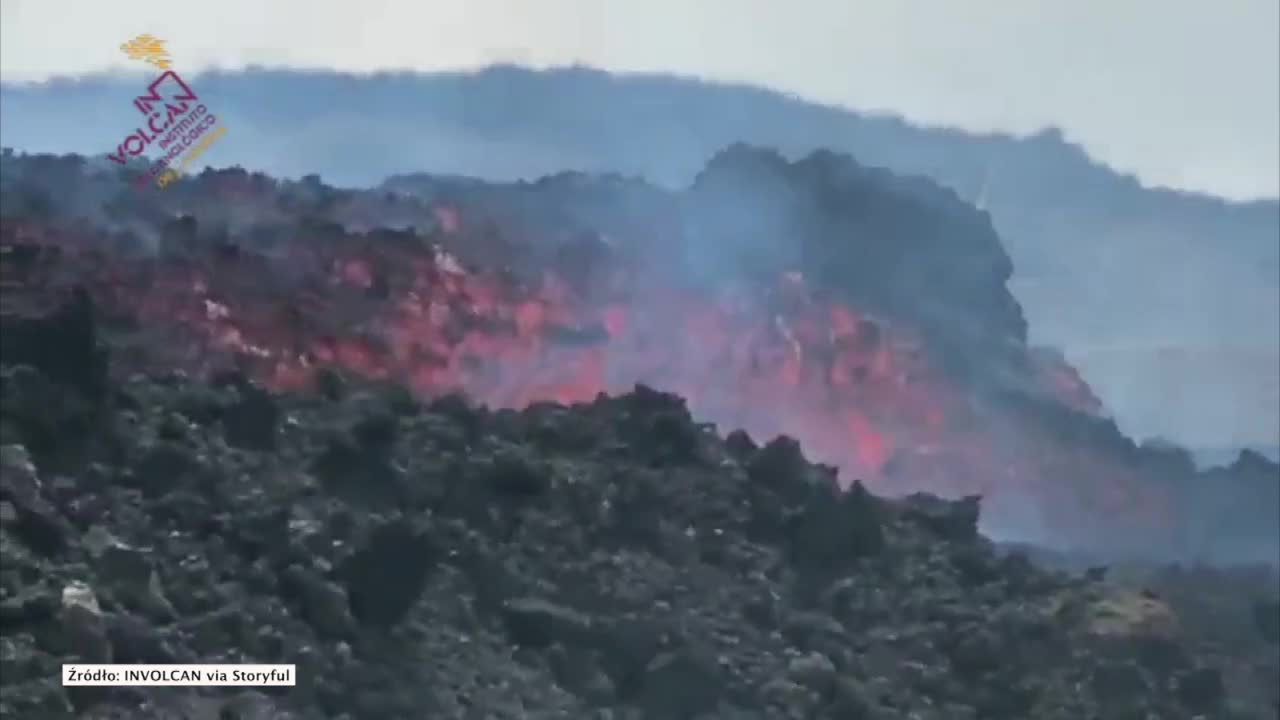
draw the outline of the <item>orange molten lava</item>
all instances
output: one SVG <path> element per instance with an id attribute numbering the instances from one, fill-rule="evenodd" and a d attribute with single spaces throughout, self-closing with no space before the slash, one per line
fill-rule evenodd
<path id="1" fill-rule="evenodd" d="M 695 416 L 766 439 L 782 433 L 798 438 L 811 458 L 840 467 L 844 483 L 858 477 L 880 491 L 903 492 L 924 489 L 952 496 L 983 492 L 990 500 L 1034 498 L 1043 511 L 1042 523 L 1078 523 L 1082 513 L 1058 512 L 1066 507 L 1096 507 L 1145 527 L 1166 521 L 1163 503 L 1132 473 L 1008 418 L 994 417 L 933 366 L 914 330 L 859 311 L 812 288 L 800 273 L 784 273 L 769 287 L 730 290 L 683 284 L 676 278 L 637 273 L 609 275 L 608 287 L 587 293 L 552 269 L 532 281 L 467 268 L 438 246 L 337 241 L 324 245 L 291 242 L 285 263 L 248 252 L 228 261 L 197 252 L 179 258 L 98 259 L 89 283 L 109 311 L 127 311 L 149 332 L 168 337 L 166 362 L 198 371 L 218 367 L 234 356 L 277 390 L 304 388 L 319 367 L 334 366 L 369 377 L 400 379 L 427 396 L 459 390 L 491 406 L 519 408 L 538 401 L 581 402 L 643 383 L 684 396 Z M 1097 414 L 1098 401 L 1069 366 L 1040 358 L 1041 382 L 1065 404 Z M 466 227 L 456 210 L 444 207 L 436 214 L 452 239 Z"/>

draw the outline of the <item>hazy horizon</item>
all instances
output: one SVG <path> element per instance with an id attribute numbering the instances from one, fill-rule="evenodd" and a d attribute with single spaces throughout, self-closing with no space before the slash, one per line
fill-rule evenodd
<path id="1" fill-rule="evenodd" d="M 609 8 L 567 0 L 530 5 L 483 0 L 468 3 L 258 4 L 229 0 L 213 15 L 180 1 L 161 14 L 133 0 L 107 6 L 67 0 L 5 0 L 0 9 L 0 142 L 22 150 L 100 154 L 113 149 L 134 115 L 126 98 L 154 68 L 125 58 L 118 45 L 144 31 L 166 40 L 177 70 L 190 77 L 215 69 L 257 67 L 330 73 L 417 72 L 419 79 L 308 78 L 269 72 L 201 78 L 199 87 L 231 125 L 233 138 L 202 159 L 215 167 L 236 164 L 286 177 L 319 172 L 329 183 L 365 186 L 396 172 L 419 171 L 505 180 L 571 170 L 619 172 L 682 185 L 713 152 L 736 140 L 778 148 L 793 156 L 820 147 L 851 153 L 861 162 L 930 177 L 991 214 L 1016 268 L 1010 285 L 1027 315 L 1032 341 L 1060 346 L 1135 438 L 1161 436 L 1198 447 L 1280 444 L 1280 237 L 1280 4 L 1256 0 L 1203 4 L 990 1 L 975 10 L 921 2 L 868 0 L 851 9 L 834 2 L 728 4 L 712 1 L 678 9 L 662 1 Z M 582 67 L 601 71 L 540 74 L 498 72 L 463 78 L 441 76 L 499 64 L 523 68 Z M 55 77 L 88 79 L 63 91 L 24 93 L 13 88 Z M 1208 198 L 1138 190 L 1130 175 L 1147 188 L 1202 194 Z"/>
<path id="2" fill-rule="evenodd" d="M 119 52 L 120 42 L 146 31 L 167 40 L 177 68 L 185 72 L 250 66 L 368 72 L 383 70 L 464 70 L 505 62 L 540 68 L 581 64 L 614 72 L 649 72 L 758 86 L 850 110 L 896 115 L 916 125 L 1024 136 L 1054 126 L 1100 161 L 1151 186 L 1199 192 L 1234 200 L 1280 198 L 1280 62 L 1280 5 L 1270 0 L 1172 4 L 1150 0 L 1031 3 L 991 0 L 984 11 L 912 0 L 866 0 L 854 8 L 821 0 L 789 4 L 707 2 L 675 8 L 666 0 L 610 7 L 578 0 L 549 0 L 535 6 L 496 0 L 406 3 L 385 0 L 365 4 L 225 1 L 214 17 L 194 3 L 168 3 L 159 15 L 150 4 L 127 0 L 107 5 L 69 0 L 7 0 L 0 8 L 0 81 L 12 83 L 140 67 Z"/>
<path id="3" fill-rule="evenodd" d="M 221 168 L 236 164 L 286 178 L 312 173 L 343 186 L 368 187 L 397 172 L 425 172 L 502 181 L 531 180 L 567 170 L 620 173 L 685 188 L 712 154 L 737 141 L 778 148 L 795 158 L 822 147 L 850 153 L 862 163 L 931 178 L 988 211 L 1015 263 L 1010 288 L 1023 306 L 1033 342 L 1061 347 L 1133 438 L 1162 437 L 1195 448 L 1280 445 L 1280 204 L 1273 200 L 1243 206 L 1200 196 L 1147 189 L 1087 159 L 1082 149 L 1050 133 L 1023 140 L 923 129 L 907 123 L 820 107 L 748 87 L 587 71 L 538 72 L 511 68 L 479 73 L 446 73 L 356 78 L 337 74 L 258 71 L 198 77 L 199 92 L 234 129 L 233 138 L 200 160 Z M 29 88 L 0 87 L 0 123 L 19 150 L 103 155 L 137 114 L 127 102 L 147 75 L 136 69 L 132 75 Z"/>

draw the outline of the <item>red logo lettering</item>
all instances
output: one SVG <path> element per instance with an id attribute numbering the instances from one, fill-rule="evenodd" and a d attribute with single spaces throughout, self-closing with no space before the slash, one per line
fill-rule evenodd
<path id="1" fill-rule="evenodd" d="M 110 154 L 107 155 L 108 158 L 122 165 L 126 163 L 124 157 L 125 151 L 124 142 L 117 146 L 117 154 L 114 155 Z"/>
<path id="2" fill-rule="evenodd" d="M 167 97 L 171 98 L 178 103 L 184 103 L 190 101 L 196 101 L 198 97 L 174 71 L 168 70 L 151 83 L 148 89 L 148 94 L 136 97 L 134 101 L 135 107 L 144 115 L 150 116 L 155 104 L 161 103 L 165 96 L 161 96 L 160 87 L 165 85 L 168 92 Z M 182 109 L 185 113 L 185 104 Z"/>
<path id="3" fill-rule="evenodd" d="M 146 144 L 143 138 L 139 133 L 128 137 L 124 142 L 122 147 L 129 152 L 130 155 L 135 156 L 140 155 L 145 148 Z M 137 149 L 132 149 L 131 142 L 137 140 Z"/>
<path id="4" fill-rule="evenodd" d="M 186 113 L 188 107 L 187 103 L 184 102 L 176 106 L 172 104 L 166 103 L 165 107 L 167 112 L 167 118 L 169 123 L 172 123 L 174 118 Z"/>
<path id="5" fill-rule="evenodd" d="M 169 122 L 166 122 L 164 126 L 158 129 L 155 124 L 159 117 L 159 112 L 156 113 L 152 113 L 148 121 L 148 128 L 157 136 L 162 135 L 168 128 L 171 123 L 171 117 Z"/>

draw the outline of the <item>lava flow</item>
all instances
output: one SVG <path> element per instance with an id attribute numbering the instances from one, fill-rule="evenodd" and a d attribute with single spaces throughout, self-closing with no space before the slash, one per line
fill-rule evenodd
<path id="1" fill-rule="evenodd" d="M 615 262 L 593 265 L 587 285 L 570 267 L 546 267 L 531 276 L 464 267 L 452 253 L 422 239 L 376 242 L 358 235 L 321 243 L 300 236 L 261 253 L 234 246 L 192 246 L 174 255 L 108 253 L 91 239 L 29 227 L 18 231 L 26 245 L 56 245 L 111 316 L 127 318 L 150 336 L 166 338 L 148 360 L 199 372 L 237 363 L 277 390 L 304 389 L 321 367 L 404 382 L 426 396 L 458 391 L 492 406 L 519 408 L 538 401 L 572 403 L 646 384 L 683 395 L 695 416 L 766 439 L 782 433 L 799 439 L 809 457 L 839 467 L 844 484 L 857 477 L 880 492 L 930 491 L 950 496 L 983 494 L 990 513 L 1037 513 L 1036 523 L 1073 535 L 1089 531 L 1081 521 L 1098 508 L 1134 527 L 1167 525 L 1168 502 L 1132 473 L 992 411 L 935 367 L 914 329 L 840 303 L 795 272 L 781 273 L 764 286 L 705 286 Z M 1096 413 L 1097 400 L 1069 366 L 1041 357 L 1039 383 L 1065 406 Z M 448 207 L 444 239 L 457 247 L 469 241 L 458 211 Z"/>

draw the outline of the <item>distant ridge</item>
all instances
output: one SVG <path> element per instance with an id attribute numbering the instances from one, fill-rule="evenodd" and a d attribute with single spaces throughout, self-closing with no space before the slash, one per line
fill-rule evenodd
<path id="1" fill-rule="evenodd" d="M 296 177 L 315 172 L 331 183 L 357 185 L 416 170 L 512 181 L 571 169 L 637 175 L 668 186 L 685 186 L 716 150 L 737 141 L 778 148 L 792 159 L 821 147 L 852 153 L 861 163 L 934 178 L 966 201 L 986 209 L 1015 263 L 1011 288 L 1025 309 L 1034 341 L 1063 346 L 1132 435 L 1169 436 L 1194 447 L 1272 444 L 1280 435 L 1280 395 L 1272 399 L 1280 350 L 1280 201 L 1236 203 L 1198 194 L 1151 188 L 1096 161 L 1054 129 L 1024 138 L 917 127 L 897 118 L 817 105 L 766 90 L 657 75 L 615 75 L 582 67 L 543 71 L 498 65 L 478 72 L 350 74 L 263 69 L 205 73 L 197 78 L 198 90 L 231 130 L 207 160 Z M 138 119 L 130 103 L 139 77 L 100 76 L 0 88 L 0 116 L 5 144 L 25 150 L 106 153 Z M 1207 348 L 1244 343 L 1261 348 L 1276 360 L 1244 373 L 1176 366 L 1151 374 L 1149 347 Z M 1073 347 L 1132 346 L 1131 354 L 1073 355 Z"/>
<path id="2" fill-rule="evenodd" d="M 1191 452 L 1198 466 L 1202 468 L 1217 467 L 1227 467 L 1236 461 L 1242 449 L 1238 448 L 1211 448 L 1207 449 L 1198 449 Z M 1280 445 L 1266 447 L 1265 446 L 1246 448 L 1276 462 L 1280 462 Z"/>

